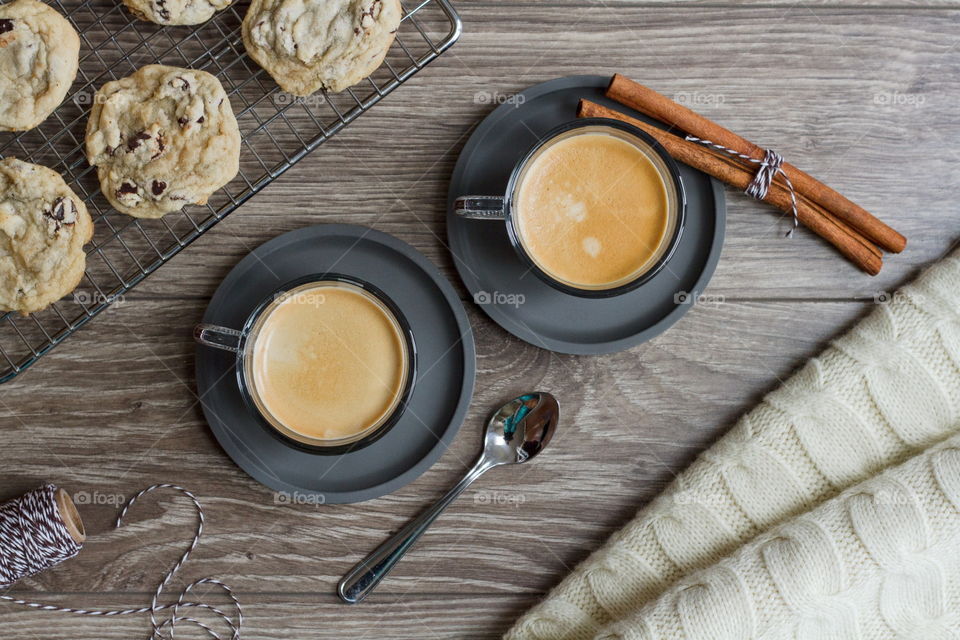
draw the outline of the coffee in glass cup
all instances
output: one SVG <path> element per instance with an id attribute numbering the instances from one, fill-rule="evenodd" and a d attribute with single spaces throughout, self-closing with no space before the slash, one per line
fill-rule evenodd
<path id="1" fill-rule="evenodd" d="M 685 216 L 685 196 L 677 165 L 655 140 L 636 127 L 617 121 L 597 118 L 579 120 L 560 126 L 539 139 L 513 168 L 504 196 L 462 196 L 455 203 L 455 214 L 468 218 L 505 220 L 507 233 L 515 251 L 537 276 L 555 288 L 581 297 L 608 297 L 632 291 L 663 269 L 679 242 Z"/>
<path id="2" fill-rule="evenodd" d="M 297 445 L 323 453 L 339 452 L 366 445 L 382 435 L 398 418 L 411 394 L 416 371 L 413 335 L 396 305 L 371 284 L 337 274 L 323 274 L 291 283 L 269 297 L 249 317 L 240 331 L 211 325 L 198 325 L 194 335 L 201 344 L 236 352 L 238 383 L 245 400 L 272 432 Z"/>

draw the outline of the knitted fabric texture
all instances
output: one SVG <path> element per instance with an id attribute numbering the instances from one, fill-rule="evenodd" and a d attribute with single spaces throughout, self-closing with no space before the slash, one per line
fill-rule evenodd
<path id="1" fill-rule="evenodd" d="M 674 481 L 669 488 L 576 569 L 507 633 L 506 640 L 591 640 L 606 625 L 633 614 L 687 574 L 708 567 L 773 526 L 808 510 L 890 466 L 897 465 L 953 434 L 960 426 L 960 254 L 958 250 L 903 288 L 769 395 Z"/>
<path id="2" fill-rule="evenodd" d="M 848 640 L 933 639 L 957 638 L 960 630 L 960 436 L 956 436 L 901 465 L 880 474 L 784 525 L 773 528 L 740 548 L 733 556 L 681 580 L 650 605 L 599 634 L 596 640 L 720 640 L 785 639 Z"/>

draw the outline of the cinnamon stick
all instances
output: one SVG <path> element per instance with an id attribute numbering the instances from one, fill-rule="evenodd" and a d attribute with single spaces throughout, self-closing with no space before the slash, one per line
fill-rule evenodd
<path id="1" fill-rule="evenodd" d="M 761 161 L 766 153 L 764 149 L 682 105 L 651 89 L 633 81 L 620 74 L 615 74 L 606 92 L 607 97 L 693 136 L 719 144 L 750 156 Z M 887 251 L 898 253 L 906 247 L 906 238 L 861 207 L 834 190 L 788 162 L 784 162 L 782 168 L 789 177 L 797 193 L 820 205 L 859 231 L 867 238 Z"/>
<path id="2" fill-rule="evenodd" d="M 745 189 L 754 177 L 748 169 L 721 158 L 699 144 L 687 141 L 647 123 L 587 100 L 581 100 L 578 110 L 578 117 L 596 117 L 617 119 L 638 127 L 656 139 L 672 157 L 739 189 Z M 882 259 L 878 250 L 855 237 L 856 232 L 845 225 L 841 226 L 827 215 L 821 215 L 817 207 L 804 198 L 797 198 L 797 212 L 799 221 L 833 245 L 839 252 L 864 271 L 872 275 L 878 274 L 882 266 Z M 792 204 L 788 190 L 782 185 L 775 183 L 768 192 L 765 200 L 784 211 L 792 212 Z"/>
<path id="3" fill-rule="evenodd" d="M 801 202 L 811 209 L 815 214 L 825 217 L 856 241 L 861 243 L 868 251 L 878 257 L 882 259 L 882 251 L 845 222 L 805 196 L 797 193 L 798 209 Z M 743 169 L 743 165 L 739 164 L 736 160 L 725 154 L 707 147 L 702 147 L 705 151 L 738 169 Z M 784 184 L 773 183 L 770 189 L 782 190 L 785 197 L 789 199 L 789 192 Z M 788 207 L 784 212 L 793 212 Z"/>

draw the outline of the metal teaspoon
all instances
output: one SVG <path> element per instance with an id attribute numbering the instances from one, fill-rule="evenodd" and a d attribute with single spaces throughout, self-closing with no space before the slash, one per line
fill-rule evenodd
<path id="1" fill-rule="evenodd" d="M 507 403 L 487 420 L 482 453 L 464 478 L 436 503 L 388 539 L 344 576 L 337 588 L 341 600 L 355 605 L 369 595 L 441 513 L 469 486 L 488 470 L 501 465 L 525 463 L 537 456 L 547 445 L 555 432 L 560 415 L 559 403 L 554 396 L 545 392 L 533 392 L 521 396 Z"/>

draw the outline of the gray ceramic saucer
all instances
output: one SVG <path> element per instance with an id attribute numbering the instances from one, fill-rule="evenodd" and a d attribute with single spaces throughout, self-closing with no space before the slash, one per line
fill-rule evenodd
<path id="1" fill-rule="evenodd" d="M 398 423 L 380 439 L 365 448 L 339 456 L 311 454 L 288 445 L 268 433 L 248 410 L 238 390 L 233 355 L 198 345 L 196 364 L 198 388 L 205 417 L 219 443 L 233 460 L 254 479 L 285 495 L 282 499 L 337 503 L 358 502 L 390 493 L 415 479 L 438 459 L 459 430 L 471 399 L 476 369 L 474 340 L 467 317 L 454 288 L 420 252 L 394 237 L 362 226 L 326 224 L 296 230 L 266 242 L 240 261 L 217 288 L 202 321 L 240 329 L 254 306 L 283 283 L 314 273 L 334 271 L 363 279 L 381 289 L 399 308 L 410 325 L 417 345 L 418 377 L 408 408 Z"/>
<path id="2" fill-rule="evenodd" d="M 603 97 L 610 76 L 572 76 L 535 85 L 496 108 L 475 130 L 460 155 L 450 182 L 447 219 L 449 244 L 463 282 L 481 308 L 504 329 L 527 342 L 552 351 L 575 354 L 598 354 L 620 351 L 650 339 L 668 329 L 693 305 L 712 275 L 721 253 L 725 222 L 725 202 L 721 184 L 685 165 L 679 165 L 688 203 L 687 219 L 679 246 L 666 267 L 651 280 L 630 293 L 607 299 L 580 298 L 557 291 L 529 272 L 510 246 L 504 222 L 467 220 L 454 216 L 452 206 L 457 196 L 479 194 L 502 195 L 514 164 L 546 131 L 575 118 L 578 100 L 586 98 L 624 111 L 640 119 L 644 117 Z"/>

